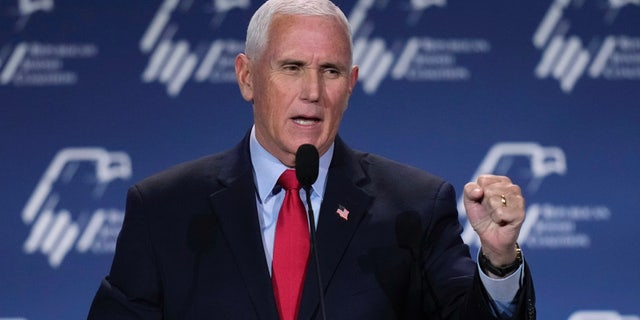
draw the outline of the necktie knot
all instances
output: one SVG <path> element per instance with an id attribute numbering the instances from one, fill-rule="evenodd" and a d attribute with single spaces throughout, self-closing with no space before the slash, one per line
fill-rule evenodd
<path id="1" fill-rule="evenodd" d="M 283 188 L 286 190 L 300 190 L 301 186 L 296 176 L 296 174 L 295 170 L 290 169 L 286 169 L 279 178 L 277 183 Z"/>

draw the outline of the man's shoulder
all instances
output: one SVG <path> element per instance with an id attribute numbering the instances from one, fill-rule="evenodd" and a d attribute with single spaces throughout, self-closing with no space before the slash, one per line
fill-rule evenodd
<path id="1" fill-rule="evenodd" d="M 438 197 L 444 191 L 447 196 L 455 195 L 452 185 L 442 178 L 423 169 L 376 154 L 353 150 L 352 155 L 354 160 L 363 171 L 369 186 L 374 193 L 379 194 L 381 193 L 403 197 L 432 198 Z"/>
<path id="2" fill-rule="evenodd" d="M 145 190 L 149 192 L 176 192 L 198 190 L 210 190 L 219 185 L 221 179 L 224 179 L 250 167 L 243 169 L 239 166 L 247 166 L 250 161 L 240 161 L 237 148 L 233 148 L 219 153 L 207 155 L 196 159 L 186 161 L 172 166 L 145 178 L 136 183 L 136 187 L 141 190 Z"/>
<path id="3" fill-rule="evenodd" d="M 388 177 L 393 180 L 397 180 L 414 183 L 423 182 L 439 185 L 445 182 L 444 179 L 432 173 L 420 168 L 404 163 L 377 154 L 355 151 L 356 156 L 359 160 L 364 170 L 373 175 L 384 177 Z"/>
<path id="4" fill-rule="evenodd" d="M 153 174 L 141 180 L 138 184 L 141 185 L 145 185 L 157 183 L 165 183 L 178 180 L 187 179 L 199 179 L 208 174 L 215 174 L 215 172 L 219 170 L 219 163 L 223 157 L 219 154 L 211 154 L 199 158 L 186 161 L 176 164 Z"/>

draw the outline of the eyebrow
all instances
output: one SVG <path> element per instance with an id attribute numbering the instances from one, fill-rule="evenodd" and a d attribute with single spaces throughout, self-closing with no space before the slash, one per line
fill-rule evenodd
<path id="1" fill-rule="evenodd" d="M 347 70 L 347 67 L 341 64 L 331 63 L 325 63 L 321 65 L 321 68 L 328 69 L 346 70 Z"/>
<path id="2" fill-rule="evenodd" d="M 304 66 L 308 64 L 301 60 L 293 59 L 284 59 L 276 62 L 278 66 L 289 65 Z M 320 65 L 320 68 L 324 69 L 328 69 L 330 68 L 340 70 L 345 70 L 349 69 L 345 66 L 341 64 L 329 62 L 327 62 Z"/>
<path id="3" fill-rule="evenodd" d="M 289 65 L 304 66 L 305 64 L 306 63 L 301 60 L 291 59 L 282 59 L 284 60 L 277 61 L 277 65 L 281 66 L 285 65 Z"/>

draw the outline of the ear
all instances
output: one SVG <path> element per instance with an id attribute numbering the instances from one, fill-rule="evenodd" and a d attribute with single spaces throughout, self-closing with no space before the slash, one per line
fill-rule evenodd
<path id="1" fill-rule="evenodd" d="M 239 87 L 241 93 L 244 99 L 249 102 L 253 102 L 253 92 L 252 79 L 253 74 L 251 68 L 251 61 L 245 54 L 239 53 L 235 60 L 235 67 L 236 77 Z"/>
<path id="2" fill-rule="evenodd" d="M 349 80 L 349 94 L 351 94 L 358 80 L 359 68 L 358 66 L 353 66 L 351 72 Z"/>

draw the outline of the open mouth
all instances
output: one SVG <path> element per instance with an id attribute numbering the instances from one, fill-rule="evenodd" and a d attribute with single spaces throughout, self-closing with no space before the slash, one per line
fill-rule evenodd
<path id="1" fill-rule="evenodd" d="M 307 126 L 316 124 L 320 122 L 320 120 L 319 118 L 307 117 L 295 117 L 291 119 L 297 124 Z"/>

